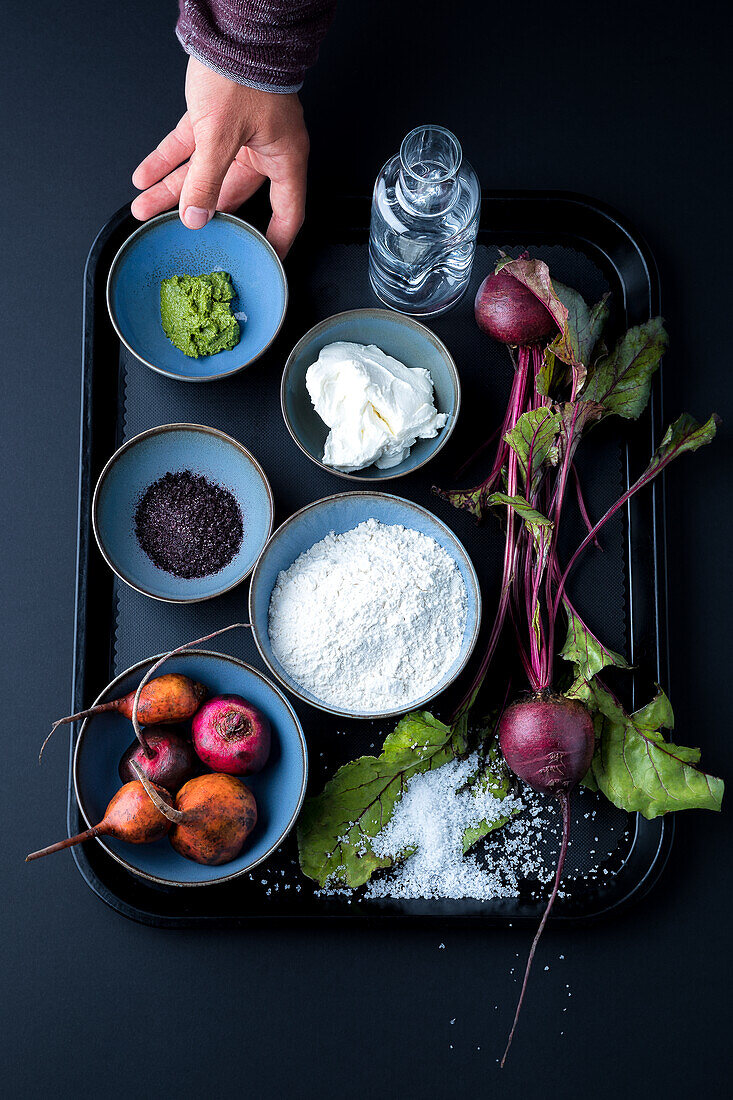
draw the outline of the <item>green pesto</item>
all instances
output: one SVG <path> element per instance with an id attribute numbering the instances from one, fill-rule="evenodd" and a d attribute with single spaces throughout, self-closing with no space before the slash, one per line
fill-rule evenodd
<path id="1" fill-rule="evenodd" d="M 222 271 L 214 271 L 209 274 L 191 275 L 176 275 L 161 282 L 160 295 L 162 327 L 173 344 L 189 357 L 209 356 L 235 347 L 240 339 L 240 325 L 231 312 L 230 304 L 235 294 L 230 275 Z"/>

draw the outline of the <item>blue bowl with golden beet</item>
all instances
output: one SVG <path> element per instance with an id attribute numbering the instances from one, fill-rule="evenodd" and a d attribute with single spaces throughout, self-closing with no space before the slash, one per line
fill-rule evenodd
<path id="1" fill-rule="evenodd" d="M 191 861 L 174 850 L 167 837 L 150 844 L 134 845 L 112 837 L 100 837 L 91 842 L 100 844 L 111 857 L 134 874 L 166 886 L 201 886 L 224 882 L 247 872 L 265 860 L 281 844 L 295 823 L 305 794 L 308 768 L 306 743 L 300 721 L 281 690 L 260 672 L 236 658 L 214 652 L 192 651 L 169 658 L 160 673 L 180 673 L 205 685 L 210 695 L 240 694 L 265 714 L 271 725 L 271 751 L 262 771 L 243 778 L 255 798 L 258 819 L 240 854 L 227 864 L 205 865 Z M 118 770 L 119 759 L 135 737 L 131 721 L 112 710 L 87 719 L 81 726 L 73 757 L 73 777 L 75 793 L 83 819 L 90 827 L 102 820 L 108 802 L 121 786 Z M 95 701 L 95 705 L 123 696 L 135 689 L 156 658 L 152 657 L 119 674 Z"/>

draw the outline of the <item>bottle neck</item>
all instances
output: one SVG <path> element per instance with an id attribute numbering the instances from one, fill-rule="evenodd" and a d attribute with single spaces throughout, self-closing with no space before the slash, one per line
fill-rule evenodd
<path id="1" fill-rule="evenodd" d="M 459 193 L 458 174 L 462 158 L 461 147 L 454 135 L 444 128 L 435 126 L 426 126 L 415 129 L 404 139 L 400 151 L 400 167 L 396 190 L 398 200 L 407 210 L 423 216 L 435 216 L 446 212 L 454 205 Z"/>

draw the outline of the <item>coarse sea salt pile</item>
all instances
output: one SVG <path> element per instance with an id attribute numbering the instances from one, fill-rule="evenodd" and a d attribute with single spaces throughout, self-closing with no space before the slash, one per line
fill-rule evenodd
<path id="1" fill-rule="evenodd" d="M 387 525 L 371 518 L 348 532 L 330 534 L 300 555 L 290 567 L 279 574 L 271 596 L 269 612 L 269 635 L 275 657 L 297 684 L 331 706 L 367 714 L 408 708 L 439 685 L 460 654 L 467 616 L 467 589 L 455 560 L 431 537 L 400 525 Z"/>
<path id="2" fill-rule="evenodd" d="M 475 753 L 463 761 L 450 761 L 438 769 L 412 776 L 386 827 L 371 842 L 376 854 L 399 859 L 406 850 L 417 849 L 389 873 L 370 882 L 366 890 L 366 897 L 417 898 L 472 898 L 481 900 L 518 896 L 520 889 L 520 879 L 534 878 L 545 881 L 553 875 L 541 856 L 537 840 L 546 823 L 543 818 L 546 807 L 530 788 L 523 788 L 521 795 L 512 794 L 500 799 L 485 789 L 466 787 L 467 782 L 479 769 L 479 756 Z M 484 820 L 492 821 L 510 815 L 510 821 L 494 833 L 480 854 L 463 853 L 464 832 Z"/>

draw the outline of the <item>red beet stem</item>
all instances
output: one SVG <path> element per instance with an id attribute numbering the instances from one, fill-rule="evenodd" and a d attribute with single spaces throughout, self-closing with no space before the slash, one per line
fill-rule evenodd
<path id="1" fill-rule="evenodd" d="M 563 817 L 563 831 L 562 840 L 552 892 L 546 906 L 544 913 L 530 949 L 518 1002 L 513 1023 L 500 1065 L 503 1068 L 514 1037 L 536 949 L 552 908 L 558 892 L 568 846 L 570 826 L 570 801 L 569 794 L 562 792 L 557 795 L 561 805 Z"/>

